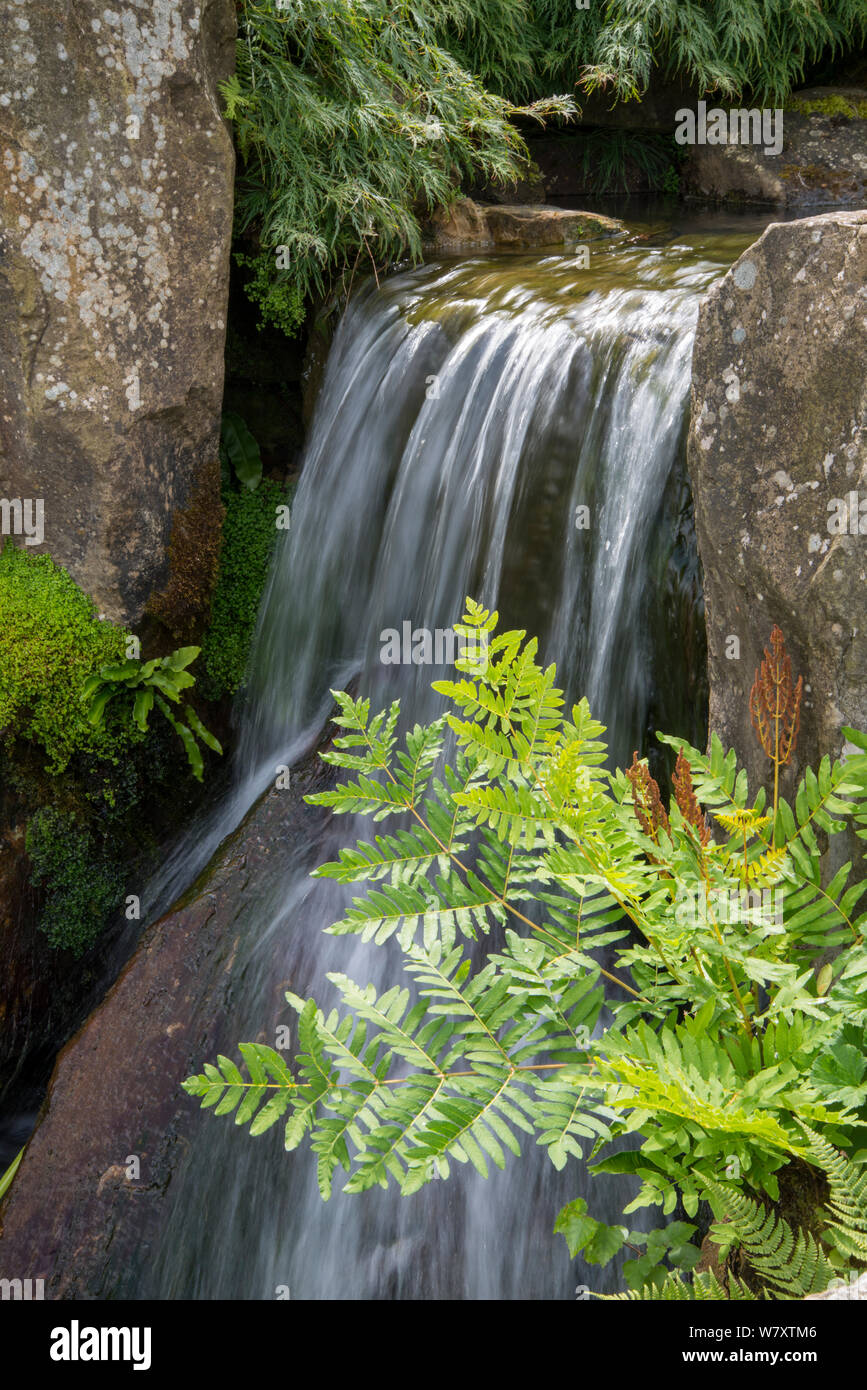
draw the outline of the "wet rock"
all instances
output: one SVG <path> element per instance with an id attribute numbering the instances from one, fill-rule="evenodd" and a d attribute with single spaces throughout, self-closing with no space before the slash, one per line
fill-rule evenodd
<path id="1" fill-rule="evenodd" d="M 0 165 L 0 497 L 44 500 L 44 535 L 41 546 L 63 564 L 110 618 L 136 621 L 150 594 L 165 584 L 172 518 L 203 489 L 219 504 L 217 457 L 232 213 L 233 148 L 218 107 L 217 82 L 231 73 L 236 16 L 230 0 L 119 0 L 114 9 L 92 0 L 57 6 L 14 2 L 0 13 L 0 98 L 4 140 Z"/>
<path id="2" fill-rule="evenodd" d="M 799 210 L 836 205 L 859 205 L 867 201 L 867 88 L 817 88 L 796 93 L 783 111 L 783 149 L 779 154 L 768 154 L 762 145 L 691 145 L 681 175 L 682 189 L 687 194 L 715 200 L 732 200 L 771 204 Z"/>
<path id="3" fill-rule="evenodd" d="M 450 208 L 436 213 L 431 220 L 429 247 L 433 252 L 474 249 L 531 249 L 544 246 L 567 245 L 616 234 L 622 230 L 620 222 L 599 214 L 567 210 L 545 205 L 480 205 L 469 199 L 460 199 Z"/>
<path id="4" fill-rule="evenodd" d="M 468 198 L 457 199 L 448 209 L 440 210 L 434 213 L 427 229 L 432 248 L 438 250 L 471 246 L 484 247 L 493 247 L 493 241 L 486 219 L 487 206 L 479 204 Z"/>
<path id="5" fill-rule="evenodd" d="M 780 625 L 792 657 L 793 671 L 805 680 L 798 758 L 841 754 L 844 723 L 867 730 L 867 628 L 863 604 L 867 573 L 867 212 L 836 212 L 769 227 L 712 290 L 701 307 L 693 358 L 692 412 L 688 451 L 707 612 L 711 726 L 745 761 L 753 788 L 768 778 L 769 765 L 752 732 L 748 708 L 750 688 L 773 624 Z M 792 771 L 784 771 L 783 795 L 791 793 Z"/>

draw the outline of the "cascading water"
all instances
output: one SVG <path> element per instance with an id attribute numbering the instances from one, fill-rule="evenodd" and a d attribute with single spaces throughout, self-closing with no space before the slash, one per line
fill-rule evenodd
<path id="1" fill-rule="evenodd" d="M 400 696 L 405 724 L 430 719 L 441 706 L 429 683 L 448 674 L 442 667 L 382 662 L 385 630 L 447 630 L 460 616 L 467 593 L 500 611 L 502 622 L 537 633 L 544 661 L 554 660 L 569 697 L 587 693 L 620 761 L 645 742 L 649 722 L 666 723 L 665 688 L 685 683 L 687 659 L 675 634 L 667 652 L 652 649 L 683 484 L 682 446 L 693 332 L 700 297 L 744 243 L 707 250 L 688 246 L 595 245 L 592 273 L 567 256 L 491 258 L 431 265 L 392 277 L 356 296 L 334 341 L 288 534 L 273 566 L 254 649 L 238 762 L 244 773 L 233 804 L 216 817 L 206 844 L 212 844 L 284 761 L 321 729 L 330 709 L 328 690 L 355 681 L 376 707 Z M 626 1179 L 590 1179 L 575 1161 L 560 1175 L 533 1142 L 486 1182 L 464 1170 L 408 1199 L 387 1191 L 320 1201 L 310 1151 L 284 1154 L 278 1128 L 256 1141 L 205 1114 L 170 1189 L 171 1219 L 140 1296 L 270 1298 L 287 1286 L 293 1298 L 569 1298 L 578 1277 L 597 1289 L 610 1287 L 612 1271 L 582 1275 L 551 1228 L 560 1205 L 581 1194 L 601 1219 L 618 1220 L 631 1189 Z M 273 845 L 273 868 L 246 905 L 232 1027 L 237 1039 L 266 1037 L 292 1014 L 267 1014 L 279 983 L 329 1004 L 328 970 L 382 985 L 398 975 L 395 954 L 321 931 L 342 914 L 353 892 L 309 876 L 311 867 L 371 828 L 342 819 L 288 863 Z M 701 738 L 697 724 L 676 731 Z"/>

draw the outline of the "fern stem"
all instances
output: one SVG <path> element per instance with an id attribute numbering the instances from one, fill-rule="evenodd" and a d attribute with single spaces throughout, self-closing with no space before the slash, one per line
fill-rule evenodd
<path id="1" fill-rule="evenodd" d="M 563 944 L 560 940 L 527 917 L 511 904 L 504 896 L 497 893 L 493 886 L 477 875 L 482 884 L 513 917 L 529 926 L 533 932 L 544 937 L 559 948 Z M 407 805 L 422 825 L 453 862 L 466 876 L 470 871 L 455 854 L 439 839 L 416 809 Z M 650 1005 L 651 1001 L 638 991 L 597 964 L 600 974 L 610 982 L 617 985 L 641 1001 Z"/>
<path id="2" fill-rule="evenodd" d="M 301 1081 L 269 1082 L 231 1082 L 232 1087 L 240 1089 L 279 1090 L 298 1089 L 307 1083 Z M 556 1063 L 509 1063 L 508 1068 L 510 1075 L 520 1072 L 535 1072 L 549 1070 L 559 1070 L 576 1064 L 570 1062 Z M 368 1083 L 374 1088 L 385 1086 L 396 1086 L 415 1082 L 417 1078 L 413 1074 L 403 1077 L 375 1078 Z M 454 1079 L 475 1077 L 479 1074 L 473 1069 L 446 1071 L 435 1067 L 435 1073 L 443 1082 Z M 330 1090 L 339 1089 L 346 1083 L 335 1082 L 328 1086 Z"/>
<path id="3" fill-rule="evenodd" d="M 612 896 L 621 908 L 659 955 L 669 975 L 679 984 L 683 984 L 667 960 L 657 940 L 647 931 L 646 926 L 627 903 L 612 889 Z M 567 825 L 574 841 L 586 856 L 593 867 L 608 881 L 605 871 L 605 866 L 595 858 L 587 843 L 579 839 Z M 539 787 L 557 817 L 562 814 L 555 805 L 546 787 L 539 777 L 534 764 L 530 763 L 528 765 Z"/>
<path id="4" fill-rule="evenodd" d="M 516 908 L 502 895 L 483 879 L 479 876 L 479 881 L 497 900 L 501 905 L 517 919 L 529 926 L 534 933 L 544 936 L 558 948 L 562 945 L 561 941 L 533 922 Z M 468 877 L 470 872 L 449 846 L 445 845 L 418 811 L 415 805 L 404 800 L 404 808 L 412 813 L 421 825 L 455 865 Z M 652 1002 L 638 991 L 597 964 L 600 974 L 610 982 L 617 985 L 636 998 L 649 1005 Z M 394 785 L 399 785 L 386 762 L 378 758 L 364 728 L 362 732 L 371 755 L 378 767 L 384 772 Z"/>
<path id="5" fill-rule="evenodd" d="M 723 960 L 738 1007 L 742 1017 L 744 1029 L 748 1037 L 753 1038 L 752 1025 L 737 984 L 731 964 L 727 956 L 723 953 Z M 709 913 L 709 921 L 720 946 L 724 951 L 724 941 L 711 911 Z"/>

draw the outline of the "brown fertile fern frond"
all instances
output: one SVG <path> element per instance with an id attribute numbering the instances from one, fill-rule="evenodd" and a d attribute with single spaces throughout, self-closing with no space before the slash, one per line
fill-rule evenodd
<path id="1" fill-rule="evenodd" d="M 679 750 L 673 780 L 676 801 L 685 822 L 695 829 L 702 847 L 707 845 L 711 837 L 711 829 L 696 797 L 692 785 L 691 766 L 681 750 Z"/>
<path id="2" fill-rule="evenodd" d="M 632 786 L 633 800 L 635 813 L 644 834 L 658 844 L 659 829 L 663 828 L 670 836 L 670 826 L 667 814 L 661 800 L 659 786 L 650 774 L 646 763 L 639 762 L 637 752 L 634 751 L 632 765 L 624 771 Z"/>
<path id="3" fill-rule="evenodd" d="M 762 748 L 774 765 L 774 809 L 775 815 L 778 802 L 779 768 L 789 763 L 796 744 L 799 728 L 801 699 L 803 691 L 803 677 L 799 676 L 795 687 L 792 682 L 791 661 L 786 649 L 782 631 L 776 624 L 771 631 L 770 650 L 764 648 L 764 659 L 756 672 L 749 703 L 751 721 Z"/>

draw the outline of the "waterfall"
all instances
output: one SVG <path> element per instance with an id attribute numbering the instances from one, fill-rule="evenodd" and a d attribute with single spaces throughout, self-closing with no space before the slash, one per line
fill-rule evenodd
<path id="1" fill-rule="evenodd" d="M 200 840 L 199 860 L 277 770 L 321 731 L 332 705 L 328 691 L 351 683 L 377 707 L 399 696 L 405 724 L 432 718 L 442 707 L 429 682 L 449 675 L 446 666 L 382 662 L 386 632 L 450 630 L 468 594 L 501 612 L 501 622 L 538 634 L 543 662 L 554 661 L 570 699 L 587 693 L 620 761 L 646 745 L 648 728 L 665 726 L 675 707 L 665 692 L 685 686 L 691 653 L 676 630 L 662 651 L 655 639 L 672 610 L 671 587 L 695 577 L 682 465 L 692 337 L 700 298 L 740 249 L 621 242 L 594 245 L 590 271 L 567 255 L 494 257 L 431 264 L 395 275 L 357 294 L 336 331 L 288 532 L 280 544 L 263 602 L 242 716 L 237 793 Z M 532 1139 L 487 1181 L 464 1170 L 408 1199 L 381 1190 L 321 1202 L 309 1149 L 284 1154 L 279 1126 L 257 1140 L 206 1113 L 170 1187 L 170 1222 L 139 1294 L 165 1298 L 274 1298 L 281 1287 L 293 1298 L 570 1298 L 579 1280 L 600 1291 L 612 1287 L 613 1274 L 573 1262 L 552 1227 L 560 1206 L 579 1195 L 602 1220 L 618 1221 L 633 1189 L 628 1179 L 591 1179 L 575 1160 L 559 1175 Z M 362 983 L 397 979 L 396 952 L 322 934 L 343 912 L 354 892 L 308 873 L 371 827 L 342 818 L 290 862 L 275 842 L 270 873 L 253 888 L 243 917 L 232 1026 L 237 1040 L 267 1039 L 294 1016 L 274 1003 L 286 987 L 330 1005 L 327 971 L 340 970 Z M 691 727 L 671 730 L 702 738 L 698 708 Z"/>

